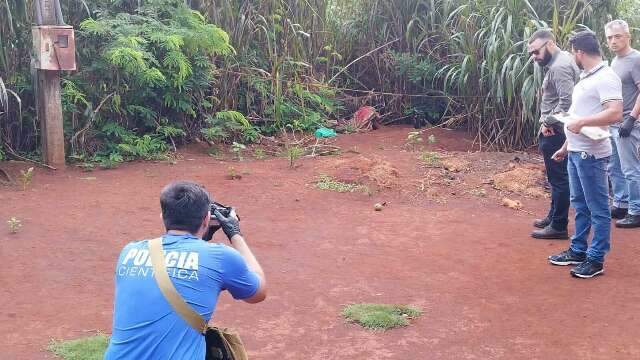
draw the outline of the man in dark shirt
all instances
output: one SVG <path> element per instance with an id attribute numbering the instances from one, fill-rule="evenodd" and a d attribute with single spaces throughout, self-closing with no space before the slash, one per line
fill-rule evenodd
<path id="1" fill-rule="evenodd" d="M 567 239 L 568 214 L 570 199 L 569 183 L 567 171 L 567 161 L 556 162 L 551 159 L 552 155 L 561 148 L 566 139 L 563 128 L 561 123 L 553 124 L 547 120 L 548 115 L 563 112 L 567 112 L 571 104 L 571 99 L 574 85 L 579 75 L 579 70 L 570 53 L 561 50 L 556 44 L 553 33 L 548 29 L 540 29 L 532 34 L 528 43 L 528 53 L 538 65 L 544 67 L 545 73 L 541 91 L 542 95 L 540 110 L 541 115 L 540 122 L 539 147 L 543 155 L 547 177 L 551 187 L 551 202 L 550 209 L 546 217 L 534 221 L 534 226 L 541 229 L 532 232 L 532 237 L 543 239 Z"/>

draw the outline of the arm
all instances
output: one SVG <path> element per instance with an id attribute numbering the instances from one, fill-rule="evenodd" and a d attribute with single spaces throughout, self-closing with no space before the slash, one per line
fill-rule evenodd
<path id="1" fill-rule="evenodd" d="M 558 96 L 558 103 L 550 113 L 553 114 L 568 112 L 571 105 L 573 89 L 575 84 L 575 75 L 572 68 L 567 69 L 566 67 L 563 68 L 553 68 L 549 70 L 549 82 L 551 80 Z M 553 127 L 547 126 L 543 123 L 540 130 L 543 136 L 548 136 L 555 135 L 555 131 Z"/>
<path id="2" fill-rule="evenodd" d="M 572 69 L 562 68 L 556 71 L 555 70 L 552 78 L 558 95 L 559 100 L 557 106 L 553 109 L 552 114 L 563 112 L 568 112 L 572 102 L 572 96 L 573 90 L 575 83 L 575 77 Z"/>
<path id="3" fill-rule="evenodd" d="M 552 159 L 558 162 L 559 162 L 563 161 L 566 157 L 568 152 L 567 147 L 568 149 L 568 142 L 566 139 L 565 141 L 561 148 L 555 152 L 552 156 Z"/>
<path id="4" fill-rule="evenodd" d="M 603 111 L 589 116 L 579 117 L 566 124 L 568 130 L 574 133 L 579 133 L 583 126 L 607 126 L 615 123 L 622 119 L 623 113 L 622 88 L 622 83 L 619 77 L 612 73 L 605 79 L 603 78 L 597 89 L 599 99 L 604 109 Z"/>
<path id="5" fill-rule="evenodd" d="M 214 214 L 224 232 L 227 236 L 233 248 L 240 254 L 249 270 L 256 274 L 259 280 L 259 287 L 252 296 L 242 299 L 244 301 L 250 303 L 257 303 L 266 299 L 267 291 L 266 277 L 262 268 L 253 254 L 242 235 L 240 233 L 239 222 L 234 210 L 229 217 L 224 217 L 217 209 Z"/>
<path id="6" fill-rule="evenodd" d="M 619 130 L 619 136 L 622 138 L 627 137 L 630 135 L 635 123 L 637 120 L 640 113 L 640 95 L 636 99 L 634 106 L 629 114 L 625 117 L 623 122 Z M 636 85 L 640 91 L 640 81 Z M 640 68 L 638 71 L 640 72 Z"/>
<path id="7" fill-rule="evenodd" d="M 603 104 L 604 110 L 596 114 L 588 116 L 577 118 L 569 123 L 567 125 L 567 129 L 577 134 L 584 126 L 607 126 L 618 122 L 621 117 L 622 119 L 623 108 L 623 104 L 621 100 L 612 100 Z"/>
<path id="8" fill-rule="evenodd" d="M 632 109 L 630 114 L 635 118 L 637 119 L 640 115 L 640 94 L 636 99 L 636 101 L 633 108 Z M 640 83 L 639 81 L 636 85 L 640 92 Z"/>
<path id="9" fill-rule="evenodd" d="M 254 295 L 249 298 L 242 300 L 248 303 L 257 303 L 266 299 L 267 291 L 266 280 L 264 272 L 261 266 L 246 243 L 244 238 L 239 234 L 237 234 L 232 236 L 230 240 L 232 247 L 238 251 L 245 260 L 250 270 L 256 273 L 260 280 L 260 286 Z"/>

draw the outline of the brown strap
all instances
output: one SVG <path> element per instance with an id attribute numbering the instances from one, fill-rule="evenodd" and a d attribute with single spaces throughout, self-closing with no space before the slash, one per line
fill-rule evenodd
<path id="1" fill-rule="evenodd" d="M 200 333 L 204 333 L 207 328 L 207 322 L 187 304 L 177 291 L 175 287 L 167 274 L 164 255 L 163 253 L 162 238 L 158 238 L 148 241 L 149 250 L 154 271 L 154 277 L 163 295 L 177 313 L 194 329 Z"/>

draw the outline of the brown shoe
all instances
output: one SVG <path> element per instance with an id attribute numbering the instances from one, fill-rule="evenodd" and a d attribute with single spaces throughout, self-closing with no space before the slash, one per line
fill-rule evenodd
<path id="1" fill-rule="evenodd" d="M 534 220 L 533 225 L 534 227 L 538 228 L 543 229 L 549 225 L 550 225 L 551 221 L 552 220 L 548 217 L 546 217 L 542 219 L 538 219 Z"/>
<path id="2" fill-rule="evenodd" d="M 549 225 L 544 228 L 540 230 L 536 230 L 531 233 L 531 237 L 538 239 L 568 239 L 568 232 L 565 230 L 561 231 L 554 229 Z"/>

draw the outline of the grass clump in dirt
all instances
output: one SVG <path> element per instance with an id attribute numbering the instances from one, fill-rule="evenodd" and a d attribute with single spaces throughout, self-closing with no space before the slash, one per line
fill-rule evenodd
<path id="1" fill-rule="evenodd" d="M 57 356 L 65 360 L 99 360 L 103 359 L 105 353 L 109 342 L 109 337 L 102 334 L 98 334 L 93 336 L 67 341 L 60 341 L 52 340 L 48 346 L 48 350 L 55 354 Z"/>
<path id="2" fill-rule="evenodd" d="M 354 322 L 367 329 L 374 330 L 386 330 L 409 325 L 409 320 L 418 317 L 423 312 L 419 309 L 411 306 L 405 305 L 371 304 L 365 303 L 363 304 L 351 304 L 344 307 L 342 314 L 349 321 Z"/>
<path id="3" fill-rule="evenodd" d="M 9 232 L 13 234 L 15 234 L 19 231 L 22 226 L 22 222 L 18 219 L 15 217 L 11 217 L 7 222 L 9 228 Z"/>
<path id="4" fill-rule="evenodd" d="M 315 185 L 318 189 L 332 191 L 340 192 L 340 193 L 361 191 L 362 192 L 369 193 L 368 187 L 360 184 L 352 183 L 341 182 L 328 175 L 320 175 L 316 181 Z"/>
<path id="5" fill-rule="evenodd" d="M 20 170 L 20 174 L 18 177 L 18 182 L 19 182 L 21 186 L 23 191 L 26 191 L 27 188 L 31 183 L 33 179 L 34 173 L 34 169 L 35 168 L 31 167 L 26 170 Z"/>
<path id="6" fill-rule="evenodd" d="M 424 152 L 420 155 L 419 160 L 427 166 L 430 167 L 440 167 L 441 165 L 441 160 L 440 155 L 436 152 L 431 152 L 428 151 Z"/>

